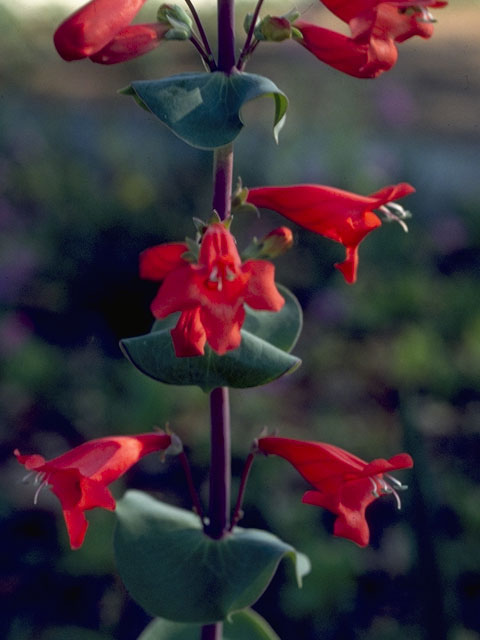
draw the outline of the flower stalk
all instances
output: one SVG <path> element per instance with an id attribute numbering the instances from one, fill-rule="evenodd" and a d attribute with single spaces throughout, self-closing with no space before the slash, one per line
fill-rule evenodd
<path id="1" fill-rule="evenodd" d="M 204 517 L 203 510 L 198 493 L 196 489 L 194 484 L 190 465 L 187 456 L 183 450 L 178 456 L 180 462 L 184 471 L 193 507 L 194 510 L 198 515 L 204 525 Z"/>
<path id="2" fill-rule="evenodd" d="M 253 42 L 254 38 L 255 27 L 259 16 L 262 5 L 264 0 L 258 0 L 257 4 L 254 11 L 249 29 L 247 34 L 246 39 L 238 60 L 237 66 L 239 70 L 243 70 L 249 56 L 253 51 L 257 43 Z"/>
<path id="3" fill-rule="evenodd" d="M 231 465 L 230 438 L 230 420 L 229 389 L 224 387 L 214 389 L 210 396 L 211 424 L 211 462 L 210 475 L 209 524 L 206 531 L 213 538 L 220 539 L 227 532 L 230 505 Z M 213 200 L 212 205 L 222 221 L 230 217 L 232 190 L 233 162 L 233 144 L 214 150 Z M 217 19 L 218 31 L 218 69 L 226 73 L 231 73 L 235 66 L 234 4 L 234 0 L 218 0 L 218 15 Z M 202 626 L 201 640 L 221 640 L 223 633 L 223 623 L 218 623 Z"/>
<path id="4" fill-rule="evenodd" d="M 251 452 L 246 459 L 241 479 L 236 503 L 229 530 L 232 531 L 236 525 L 243 516 L 242 508 L 245 491 L 247 482 L 249 475 L 255 456 L 256 452 Z"/>

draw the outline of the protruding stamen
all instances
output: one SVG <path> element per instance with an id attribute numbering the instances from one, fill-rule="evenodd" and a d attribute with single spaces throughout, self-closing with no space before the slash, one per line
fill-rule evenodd
<path id="1" fill-rule="evenodd" d="M 35 506 L 36 505 L 38 500 L 38 497 L 43 487 L 47 485 L 46 481 L 43 481 L 38 487 L 35 493 L 33 502 Z"/>
<path id="2" fill-rule="evenodd" d="M 403 491 L 408 489 L 408 486 L 401 483 L 398 479 L 393 476 L 389 474 L 385 474 L 385 475 L 392 484 L 394 484 L 397 491 Z"/>
<path id="3" fill-rule="evenodd" d="M 22 478 L 21 482 L 25 484 L 28 483 L 28 482 L 31 477 L 35 472 L 33 470 L 28 473 Z"/>
<path id="4" fill-rule="evenodd" d="M 391 488 L 391 494 L 392 492 L 396 500 L 397 508 L 399 510 L 401 510 L 401 502 L 400 497 L 395 489 Z"/>
<path id="5" fill-rule="evenodd" d="M 420 7 L 420 10 L 422 17 L 417 19 L 419 22 L 430 23 L 435 23 L 436 21 L 429 9 L 426 7 Z"/>
<path id="6" fill-rule="evenodd" d="M 388 482 L 382 477 L 377 476 L 371 477 L 370 475 L 369 479 L 373 487 L 372 495 L 376 498 L 382 495 L 393 494 L 395 498 L 398 510 L 401 510 L 401 500 L 398 491 L 406 490 L 408 487 L 389 474 L 385 474 L 385 477 L 388 478 Z"/>
<path id="7" fill-rule="evenodd" d="M 411 213 L 400 205 L 396 203 L 389 203 L 386 205 L 381 205 L 379 209 L 385 216 L 386 221 L 398 222 L 404 231 L 408 233 L 408 228 L 404 220 L 411 217 Z"/>
<path id="8" fill-rule="evenodd" d="M 380 497 L 380 495 L 378 492 L 378 487 L 376 482 L 374 478 L 370 476 L 369 479 L 371 483 L 373 488 L 372 493 L 372 495 L 376 498 Z"/>

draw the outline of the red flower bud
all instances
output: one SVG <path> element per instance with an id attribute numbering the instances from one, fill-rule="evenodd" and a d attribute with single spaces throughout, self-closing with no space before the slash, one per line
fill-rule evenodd
<path id="1" fill-rule="evenodd" d="M 260 243 L 261 249 L 261 256 L 271 259 L 281 256 L 289 250 L 293 245 L 293 232 L 287 227 L 283 226 L 273 230 L 266 235 Z"/>

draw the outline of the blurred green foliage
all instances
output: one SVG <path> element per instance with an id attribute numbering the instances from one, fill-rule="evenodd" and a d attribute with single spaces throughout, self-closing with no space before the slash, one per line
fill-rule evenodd
<path id="1" fill-rule="evenodd" d="M 478 181 L 478 41 L 473 4 L 454 4 L 441 12 L 433 40 L 404 43 L 396 68 L 373 82 L 351 79 L 323 66 L 295 43 L 262 44 L 247 70 L 268 76 L 291 97 L 291 105 L 278 148 L 270 137 L 271 105 L 261 100 L 244 108 L 246 127 L 236 144 L 236 172 L 247 186 L 317 182 L 365 193 L 404 179 L 418 188 L 406 205 L 415 213 L 407 236 L 392 224 L 374 232 L 360 247 L 359 283 L 349 288 L 331 266 L 342 257 L 342 247 L 296 228 L 296 248 L 277 262 L 278 280 L 293 289 L 305 307 L 306 326 L 296 351 L 305 363 L 295 374 L 258 389 L 232 392 L 234 470 L 238 479 L 251 441 L 265 425 L 285 436 L 328 441 L 370 460 L 408 450 L 417 461 L 400 515 L 386 497 L 369 507 L 373 544 L 366 551 L 331 536 L 332 516 L 299 502 L 306 484 L 281 459 L 256 460 L 247 493 L 243 526 L 266 527 L 311 557 L 313 569 L 300 592 L 283 568 L 256 607 L 284 639 L 367 640 L 429 639 L 474 640 L 480 635 L 479 473 L 480 434 L 480 189 Z M 130 100 L 114 92 L 133 81 L 202 68 L 187 43 L 172 42 L 140 60 L 108 69 L 83 62 L 70 65 L 56 58 L 50 39 L 61 12 L 51 9 L 15 16 L 0 4 L 0 229 L 0 427 L 3 467 L 1 475 L 0 636 L 9 640 L 131 640 L 147 625 L 148 617 L 129 599 L 115 574 L 111 549 L 112 513 L 93 511 L 84 548 L 70 552 L 56 500 L 45 491 L 33 508 L 33 487 L 19 483 L 23 473 L 11 455 L 14 448 L 51 457 L 90 438 L 113 434 L 142 432 L 169 422 L 189 448 L 196 480 L 206 498 L 208 454 L 208 403 L 200 389 L 166 387 L 140 375 L 119 353 L 117 340 L 149 331 L 149 305 L 156 287 L 137 278 L 138 253 L 148 246 L 192 234 L 191 216 L 209 216 L 211 154 L 187 147 Z M 146 490 L 174 504 L 190 507 L 183 476 L 175 461 L 165 463 L 161 474 L 147 458 L 113 489 L 120 496 L 127 485 Z M 278 216 L 266 213 L 258 220 L 247 215 L 233 223 L 241 244 L 283 223 Z"/>

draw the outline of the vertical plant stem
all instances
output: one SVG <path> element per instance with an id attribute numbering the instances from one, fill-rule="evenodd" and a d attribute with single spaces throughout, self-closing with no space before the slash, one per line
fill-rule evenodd
<path id="1" fill-rule="evenodd" d="M 218 69 L 228 74 L 231 73 L 235 65 L 235 31 L 234 0 L 217 0 L 218 49 Z"/>
<path id="2" fill-rule="evenodd" d="M 217 623 L 215 624 L 206 625 L 202 627 L 201 640 L 222 640 L 223 623 Z"/>
<path id="3" fill-rule="evenodd" d="M 211 456 L 209 513 L 210 521 L 206 529 L 207 534 L 213 538 L 218 539 L 222 538 L 228 530 L 229 526 L 231 470 L 230 451 L 230 421 L 229 390 L 225 387 L 213 389 L 210 398 L 211 420 Z"/>
<path id="4" fill-rule="evenodd" d="M 229 526 L 231 471 L 229 390 L 225 386 L 212 390 L 210 397 L 211 425 L 211 456 L 210 477 L 209 522 L 205 530 L 208 535 L 215 539 L 220 539 L 228 532 Z M 232 188 L 233 162 L 233 145 L 231 144 L 214 150 L 213 200 L 211 204 L 223 221 L 230 216 Z M 234 65 L 234 37 L 233 33 L 234 23 L 233 16 L 234 4 L 233 0 L 218 0 L 219 58 L 219 69 L 226 72 L 230 71 Z M 201 640 L 222 640 L 223 624 L 222 622 L 202 626 Z"/>
<path id="5" fill-rule="evenodd" d="M 214 188 L 213 201 L 212 205 L 222 220 L 226 219 L 230 216 L 231 208 L 232 183 L 233 167 L 233 143 L 225 146 L 215 149 L 214 154 Z"/>

